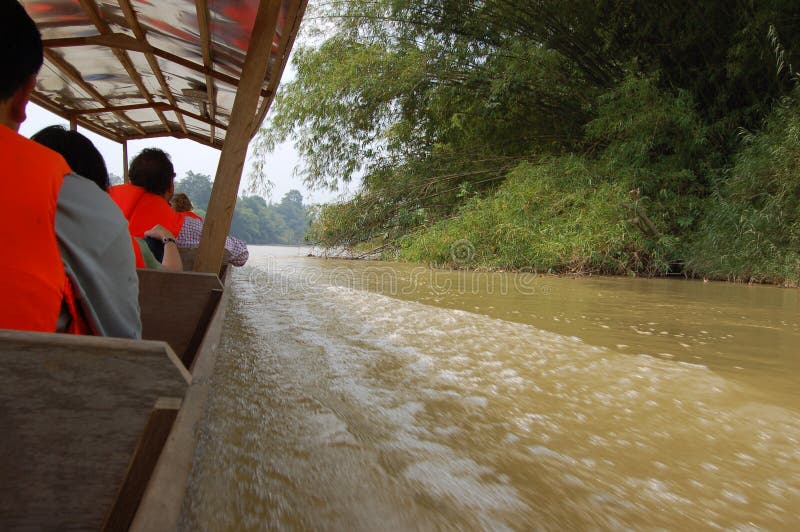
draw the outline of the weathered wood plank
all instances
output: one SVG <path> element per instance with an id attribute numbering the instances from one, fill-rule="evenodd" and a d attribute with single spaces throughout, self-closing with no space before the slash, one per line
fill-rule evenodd
<path id="1" fill-rule="evenodd" d="M 0 530 L 99 530 L 128 471 L 128 466 L 152 411 L 159 398 L 185 396 L 188 374 L 165 343 L 10 331 L 0 331 L 0 485 Z"/>
<path id="2" fill-rule="evenodd" d="M 180 400 L 159 400 L 148 420 L 122 485 L 103 527 L 103 531 L 125 531 L 129 528 L 164 445 L 174 423 L 181 404 Z"/>
<path id="3" fill-rule="evenodd" d="M 216 275 L 190 272 L 172 272 L 137 269 L 139 280 L 139 300 L 141 311 L 144 339 L 166 341 L 188 367 L 195 356 L 198 345 L 197 336 L 203 334 L 219 300 L 218 291 L 222 289 L 222 284 Z"/>

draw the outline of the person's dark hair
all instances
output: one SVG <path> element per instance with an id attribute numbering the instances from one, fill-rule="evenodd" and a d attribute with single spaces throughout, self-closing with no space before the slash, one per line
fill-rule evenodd
<path id="1" fill-rule="evenodd" d="M 43 53 L 41 36 L 33 21 L 18 1 L 14 0 L 0 0 L 0 69 L 2 73 L 0 77 L 0 100 L 5 100 L 9 98 L 29 80 L 31 76 L 37 74 L 43 63 Z"/>
<path id="2" fill-rule="evenodd" d="M 79 132 L 69 130 L 60 125 L 54 125 L 45 128 L 33 135 L 31 139 L 61 154 L 69 165 L 73 172 L 96 183 L 102 190 L 107 191 L 110 185 L 109 176 L 103 157 L 91 141 Z"/>
<path id="3" fill-rule="evenodd" d="M 175 176 L 174 169 L 169 156 L 166 152 L 157 148 L 146 148 L 135 157 L 131 162 L 129 169 L 129 177 L 132 184 L 139 186 L 150 192 L 158 195 L 162 195 L 169 190 Z"/>

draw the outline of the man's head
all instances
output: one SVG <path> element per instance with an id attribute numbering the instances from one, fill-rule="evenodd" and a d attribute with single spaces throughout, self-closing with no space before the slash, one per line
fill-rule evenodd
<path id="1" fill-rule="evenodd" d="M 40 33 L 19 2 L 15 0 L 0 0 L 0 73 L 0 122 L 16 130 L 26 117 L 25 108 L 35 84 L 36 76 L 43 62 L 43 53 Z"/>
<path id="2" fill-rule="evenodd" d="M 31 139 L 57 152 L 62 155 L 73 172 L 96 183 L 103 191 L 107 191 L 110 185 L 108 172 L 103 157 L 91 141 L 87 137 L 76 131 L 71 131 L 60 125 L 54 125 L 45 128 L 33 135 Z"/>
<path id="3" fill-rule="evenodd" d="M 175 172 L 168 154 L 157 148 L 146 148 L 131 161 L 129 172 L 130 182 L 145 189 L 149 192 L 162 196 L 169 201 L 172 195 Z"/>

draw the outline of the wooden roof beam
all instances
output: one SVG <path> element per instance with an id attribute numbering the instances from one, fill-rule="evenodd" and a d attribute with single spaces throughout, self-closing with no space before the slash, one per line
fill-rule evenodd
<path id="1" fill-rule="evenodd" d="M 172 132 L 161 132 L 147 133 L 136 135 L 131 135 L 126 138 L 130 141 L 169 137 L 181 139 L 188 139 L 210 147 L 219 150 L 221 150 L 223 146 L 223 141 L 215 138 L 214 141 L 210 141 L 207 136 L 190 132 L 188 133 L 177 131 Z"/>
<path id="2" fill-rule="evenodd" d="M 242 72 L 242 77 L 234 102 L 225 144 L 221 153 L 201 238 L 201 243 L 196 256 L 194 267 L 195 271 L 214 273 L 219 272 L 223 257 L 225 241 L 229 231 L 251 133 L 254 128 L 259 97 L 266 74 L 279 14 L 281 0 L 260 0 Z"/>
<path id="3" fill-rule="evenodd" d="M 206 86 L 208 101 L 208 111 L 211 122 L 209 137 L 212 142 L 215 138 L 216 104 L 216 89 L 213 77 L 207 73 L 213 70 L 213 59 L 211 53 L 211 38 L 209 28 L 209 13 L 206 0 L 197 0 L 196 7 L 197 17 L 202 48 L 203 61 L 206 72 Z"/>
<path id="4" fill-rule="evenodd" d="M 86 37 L 74 37 L 43 40 L 43 47 L 48 48 L 55 48 L 79 46 L 94 45 L 104 46 L 149 54 L 156 56 L 179 65 L 190 70 L 210 76 L 215 79 L 229 84 L 235 87 L 239 85 L 239 78 L 224 73 L 204 66 L 171 53 L 152 46 L 147 43 L 139 41 L 125 34 L 114 34 Z M 262 97 L 269 97 L 270 93 L 269 89 L 264 89 L 260 92 Z"/>
<path id="5" fill-rule="evenodd" d="M 36 104 L 52 113 L 69 121 L 71 117 L 69 113 L 65 112 L 64 108 L 34 92 L 31 96 L 31 101 Z M 82 127 L 111 140 L 121 143 L 123 139 L 119 136 L 117 131 L 107 129 L 95 122 L 89 121 L 83 121 L 78 118 L 78 124 Z"/>
<path id="6" fill-rule="evenodd" d="M 157 79 L 168 101 L 174 108 L 178 109 L 177 102 L 169 87 L 158 63 L 152 52 L 146 52 L 145 57 L 150 67 Z M 119 0 L 119 5 L 123 12 L 125 17 L 137 40 L 146 43 L 146 35 L 137 18 L 134 10 L 129 0 Z M 181 113 L 175 112 L 177 119 L 184 134 L 188 134 L 188 130 Z"/>
<path id="7" fill-rule="evenodd" d="M 113 112 L 122 112 L 126 111 L 152 109 L 163 111 L 172 109 L 172 106 L 167 103 L 148 103 L 144 104 L 135 104 L 120 106 L 98 107 L 99 108 L 84 109 L 69 111 L 67 115 L 74 116 L 108 113 Z"/>
<path id="8" fill-rule="evenodd" d="M 222 148 L 223 142 L 219 139 L 210 140 L 208 137 L 189 132 L 187 135 L 179 131 L 150 133 L 144 132 L 120 137 L 117 131 L 104 128 L 97 122 L 81 119 L 82 116 L 107 112 L 114 112 L 114 107 L 93 109 L 74 112 L 65 112 L 63 108 L 33 92 L 31 98 L 32 102 L 53 113 L 67 120 L 75 117 L 81 127 L 118 143 L 122 143 L 126 140 L 136 140 L 167 137 L 184 138 L 189 139 L 218 150 Z M 147 109 L 143 104 L 121 107 L 134 107 L 137 109 L 120 109 L 125 110 Z M 169 104 L 155 104 L 166 110 L 173 110 Z M 223 124 L 217 123 L 215 127 L 226 128 Z M 199 114 L 196 119 L 200 120 Z"/>
<path id="9" fill-rule="evenodd" d="M 117 48 L 112 48 L 113 52 L 137 87 L 144 98 L 149 103 L 153 105 L 154 101 L 152 96 L 144 85 L 143 81 L 128 55 L 127 51 Z M 99 14 L 96 4 L 93 0 L 80 0 L 85 12 L 88 14 L 95 26 L 102 35 L 107 35 L 112 33 L 110 28 L 103 18 Z M 157 115 L 167 131 L 172 131 L 169 123 L 163 113 L 157 109 L 155 109 Z"/>
<path id="10" fill-rule="evenodd" d="M 103 106 L 110 106 L 109 102 L 90 84 L 84 80 L 75 67 L 74 67 L 52 50 L 44 49 L 44 56 L 65 75 L 74 83 L 78 85 Z M 135 130 L 144 134 L 144 130 L 134 121 L 128 117 L 123 113 L 119 112 L 114 114 L 127 123 Z"/>
<path id="11" fill-rule="evenodd" d="M 207 117 L 181 109 L 177 109 L 167 103 L 155 103 L 153 104 L 135 104 L 123 106 L 114 106 L 98 108 L 84 109 L 66 112 L 68 117 L 107 113 L 128 111 L 135 110 L 144 110 L 151 109 L 158 112 L 171 111 L 177 111 L 189 117 L 207 124 L 213 128 L 218 128 L 223 130 L 227 130 L 227 126 L 221 122 L 209 120 Z"/>

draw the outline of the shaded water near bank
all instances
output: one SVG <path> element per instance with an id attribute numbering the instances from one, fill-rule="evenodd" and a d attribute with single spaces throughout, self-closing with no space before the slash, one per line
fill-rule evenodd
<path id="1" fill-rule="evenodd" d="M 786 531 L 800 527 L 800 307 L 797 290 L 669 280 L 540 278 L 532 275 L 434 271 L 409 265 L 305 258 L 300 248 L 252 248 L 251 265 L 236 272 L 208 413 L 202 431 L 182 527 L 193 530 L 328 529 L 366 530 L 666 528 L 764 528 Z"/>

